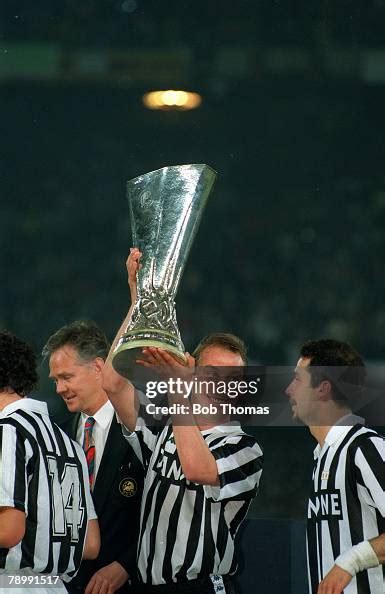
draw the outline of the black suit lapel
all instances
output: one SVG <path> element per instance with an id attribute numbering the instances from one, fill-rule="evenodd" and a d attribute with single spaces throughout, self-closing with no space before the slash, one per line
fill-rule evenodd
<path id="1" fill-rule="evenodd" d="M 101 510 L 108 496 L 111 492 L 111 488 L 117 469 L 120 465 L 129 446 L 124 439 L 121 430 L 121 426 L 117 421 L 114 413 L 107 439 L 95 482 L 93 493 L 93 497 L 97 513 Z"/>

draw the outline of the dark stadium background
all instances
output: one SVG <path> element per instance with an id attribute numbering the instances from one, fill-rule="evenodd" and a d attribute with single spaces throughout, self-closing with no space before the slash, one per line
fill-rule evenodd
<path id="1" fill-rule="evenodd" d="M 0 18 L 1 149 L 0 255 L 2 278 L 0 297 L 0 324 L 30 341 L 39 353 L 47 337 L 63 323 L 87 316 L 100 324 L 111 338 L 129 303 L 124 263 L 131 241 L 124 182 L 134 176 L 170 164 L 206 162 L 220 173 L 190 255 L 177 299 L 178 324 L 188 350 L 206 333 L 216 330 L 230 330 L 245 338 L 253 361 L 285 366 L 295 362 L 298 347 L 305 339 L 328 336 L 351 341 L 368 361 L 381 362 L 384 356 L 385 150 L 385 0 L 244 0 L 240 1 L 160 0 L 3 0 Z M 259 439 L 265 450 L 265 469 L 260 494 L 251 510 L 257 526 L 254 545 L 263 558 L 266 540 L 279 550 L 282 544 L 281 572 L 269 566 L 257 570 L 270 587 L 302 594 L 301 547 L 306 496 L 314 444 L 306 428 L 258 428 Z M 143 92 L 159 88 L 185 88 L 202 93 L 203 106 L 191 112 L 150 112 L 140 103 Z M 57 418 L 64 414 L 42 364 L 39 397 L 48 399 Z"/>

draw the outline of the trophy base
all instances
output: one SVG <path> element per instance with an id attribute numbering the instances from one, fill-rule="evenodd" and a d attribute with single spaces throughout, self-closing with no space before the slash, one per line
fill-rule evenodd
<path id="1" fill-rule="evenodd" d="M 181 340 L 161 331 L 148 330 L 139 332 L 135 331 L 127 332 L 120 340 L 114 352 L 112 364 L 116 372 L 130 380 L 133 381 L 142 367 L 136 363 L 137 360 L 143 358 L 142 349 L 148 347 L 156 347 L 168 351 L 183 364 L 186 364 L 186 358 L 184 352 L 184 346 Z"/>

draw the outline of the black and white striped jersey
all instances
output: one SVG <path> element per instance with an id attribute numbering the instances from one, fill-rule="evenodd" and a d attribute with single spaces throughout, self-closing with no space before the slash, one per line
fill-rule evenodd
<path id="1" fill-rule="evenodd" d="M 238 529 L 246 514 L 252 499 L 256 493 L 262 470 L 262 452 L 255 439 L 243 432 L 239 425 L 221 425 L 201 432 L 217 463 L 220 486 L 209 486 L 192 483 L 184 477 L 176 448 L 171 423 L 160 430 L 145 425 L 142 419 L 138 419 L 137 432 L 125 435 L 128 440 L 140 445 L 140 452 L 146 473 L 141 512 L 141 526 L 138 547 L 138 567 L 141 580 L 149 584 L 160 584 L 190 580 L 207 576 L 233 574 L 237 568 L 234 553 L 234 540 Z"/>
<path id="2" fill-rule="evenodd" d="M 83 450 L 53 423 L 49 419 L 46 403 L 25 397 L 5 407 L 0 415 L 0 507 L 13 507 L 26 513 L 26 531 L 21 543 L 10 549 L 0 549 L 0 574 L 30 568 L 36 573 L 49 573 L 68 581 L 77 573 L 83 552 L 88 519 L 96 518 L 88 486 L 88 472 Z"/>
<path id="3" fill-rule="evenodd" d="M 385 439 L 377 433 L 358 423 L 353 426 L 333 426 L 329 432 L 323 447 L 317 446 L 314 453 L 315 465 L 313 473 L 313 486 L 308 505 L 307 535 L 309 590 L 312 594 L 316 594 L 319 582 L 325 577 L 334 564 L 336 557 L 361 541 L 373 538 L 385 531 Z M 379 594 L 384 592 L 384 565 L 357 574 L 345 589 L 343 594 Z"/>

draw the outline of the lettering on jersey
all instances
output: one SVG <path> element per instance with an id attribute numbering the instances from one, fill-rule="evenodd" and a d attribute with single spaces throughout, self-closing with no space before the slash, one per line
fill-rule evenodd
<path id="1" fill-rule="evenodd" d="M 182 471 L 181 465 L 177 453 L 175 444 L 168 440 L 165 445 L 160 448 L 159 454 L 154 463 L 153 469 L 165 479 L 176 484 L 181 481 L 185 481 L 185 477 Z"/>
<path id="2" fill-rule="evenodd" d="M 322 490 L 311 495 L 308 502 L 308 518 L 317 521 L 335 519 L 342 519 L 342 513 L 341 496 L 339 490 L 334 491 Z"/>

